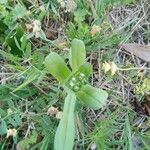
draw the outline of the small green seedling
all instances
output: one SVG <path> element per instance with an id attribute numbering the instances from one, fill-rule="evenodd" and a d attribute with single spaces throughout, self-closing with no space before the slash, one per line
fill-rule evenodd
<path id="1" fill-rule="evenodd" d="M 79 101 L 89 107 L 96 110 L 102 107 L 106 104 L 106 101 L 108 96 L 107 92 L 101 89 L 93 87 L 92 86 L 88 84 L 88 79 L 89 77 L 92 73 L 92 66 L 88 63 L 86 61 L 86 52 L 84 43 L 80 40 L 76 39 L 74 39 L 71 44 L 71 49 L 69 53 L 69 62 L 72 69 L 71 71 L 67 66 L 64 61 L 57 53 L 53 52 L 48 55 L 45 60 L 45 65 L 47 69 L 60 83 L 66 92 L 67 94 L 64 105 L 63 114 L 58 127 L 55 135 L 54 148 L 56 150 L 71 150 L 73 149 L 75 133 L 75 105 L 77 101 Z"/>

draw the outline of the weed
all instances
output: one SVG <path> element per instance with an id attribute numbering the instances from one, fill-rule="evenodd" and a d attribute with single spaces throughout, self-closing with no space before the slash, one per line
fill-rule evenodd
<path id="1" fill-rule="evenodd" d="M 119 45 L 126 45 L 126 42 L 149 45 L 149 0 L 94 0 L 42 0 L 38 1 L 26 0 L 0 0 L 0 103 L 0 150 L 18 150 L 22 149 L 27 150 L 48 150 L 63 144 L 71 149 L 92 150 L 131 150 L 150 150 L 149 140 L 150 138 L 149 129 L 149 73 L 149 63 L 123 50 Z M 106 104 L 107 90 L 109 98 Z M 65 123 L 68 128 L 64 129 Z"/>
<path id="2" fill-rule="evenodd" d="M 45 60 L 45 65 L 51 74 L 62 84 L 64 88 L 67 93 L 65 100 L 63 112 L 63 115 L 60 121 L 55 137 L 54 149 L 58 150 L 61 149 L 66 149 L 70 150 L 73 149 L 73 144 L 75 133 L 74 113 L 75 109 L 75 104 L 77 99 L 94 109 L 98 109 L 104 105 L 106 101 L 107 97 L 107 93 L 102 90 L 94 88 L 89 85 L 87 85 L 87 79 L 91 73 L 91 67 L 90 65 L 86 63 L 86 59 L 85 58 L 86 56 L 84 43 L 80 40 L 74 39 L 72 42 L 70 56 L 69 55 L 69 60 L 72 70 L 72 74 L 71 72 L 59 55 L 55 53 L 52 53 L 47 56 Z"/>

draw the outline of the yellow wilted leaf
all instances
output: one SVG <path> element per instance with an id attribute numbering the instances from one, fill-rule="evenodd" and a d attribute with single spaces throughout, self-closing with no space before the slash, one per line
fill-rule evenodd
<path id="1" fill-rule="evenodd" d="M 116 73 L 117 69 L 117 65 L 113 62 L 111 62 L 111 74 L 114 75 Z"/>
<path id="2" fill-rule="evenodd" d="M 109 63 L 105 62 L 104 64 L 103 62 L 103 68 L 105 73 L 109 71 L 111 69 L 111 65 Z"/>
<path id="3" fill-rule="evenodd" d="M 117 69 L 118 69 L 116 64 L 113 62 L 107 63 L 109 62 L 105 62 L 104 64 L 103 62 L 103 69 L 105 73 L 109 71 L 111 71 L 111 75 L 114 75 L 116 73 Z"/>
<path id="4" fill-rule="evenodd" d="M 99 26 L 95 25 L 93 25 L 91 31 L 90 32 L 92 36 L 96 35 L 99 31 L 100 33 L 101 28 Z"/>

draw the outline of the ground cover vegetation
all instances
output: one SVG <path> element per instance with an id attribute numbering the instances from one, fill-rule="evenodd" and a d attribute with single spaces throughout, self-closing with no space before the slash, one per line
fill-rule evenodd
<path id="1" fill-rule="evenodd" d="M 0 0 L 0 150 L 150 150 L 150 79 L 150 4 L 149 0 L 55 0 Z"/>

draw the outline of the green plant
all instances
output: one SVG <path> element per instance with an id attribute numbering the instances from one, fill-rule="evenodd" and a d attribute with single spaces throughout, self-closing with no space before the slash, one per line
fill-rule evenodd
<path id="1" fill-rule="evenodd" d="M 45 65 L 48 71 L 59 81 L 66 92 L 67 94 L 64 105 L 63 115 L 60 122 L 55 135 L 54 148 L 56 150 L 69 150 L 73 149 L 73 146 L 75 134 L 75 107 L 77 102 L 80 102 L 92 108 L 93 109 L 98 109 L 106 104 L 106 101 L 108 96 L 107 92 L 97 88 L 93 87 L 92 86 L 88 84 L 88 79 L 90 75 L 92 72 L 92 66 L 88 63 L 86 61 L 86 52 L 84 43 L 80 40 L 76 39 L 74 39 L 71 44 L 71 49 L 69 53 L 69 62 L 72 69 L 71 71 L 67 66 L 64 61 L 57 53 L 53 52 L 48 55 L 45 60 Z"/>
<path id="2" fill-rule="evenodd" d="M 150 79 L 148 78 L 146 78 L 142 80 L 142 83 L 140 83 L 136 86 L 135 91 L 136 94 L 139 95 L 149 94 L 150 92 Z"/>

